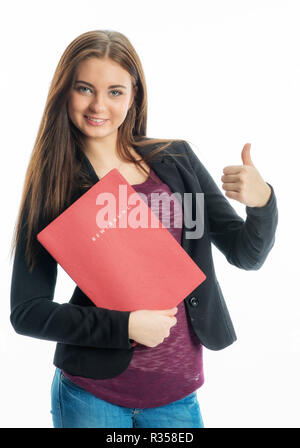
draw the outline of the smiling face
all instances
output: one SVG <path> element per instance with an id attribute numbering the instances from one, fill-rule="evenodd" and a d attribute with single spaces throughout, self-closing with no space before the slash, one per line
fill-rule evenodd
<path id="1" fill-rule="evenodd" d="M 125 119 L 128 111 L 134 99 L 134 92 L 130 75 L 117 63 L 108 58 L 104 59 L 100 59 L 94 57 L 81 62 L 78 67 L 74 85 L 70 93 L 68 101 L 68 113 L 71 120 L 76 127 L 80 129 L 87 139 L 92 141 L 116 139 L 118 129 Z M 87 117 L 106 120 L 103 124 L 88 120 Z"/>

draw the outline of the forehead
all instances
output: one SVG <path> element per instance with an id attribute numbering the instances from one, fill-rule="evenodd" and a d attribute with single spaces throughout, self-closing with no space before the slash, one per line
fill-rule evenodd
<path id="1" fill-rule="evenodd" d="M 88 82 L 92 84 L 97 87 L 103 84 L 118 84 L 131 85 L 131 78 L 128 72 L 116 62 L 110 59 L 89 58 L 81 62 L 78 66 L 75 80 L 83 80 Z"/>

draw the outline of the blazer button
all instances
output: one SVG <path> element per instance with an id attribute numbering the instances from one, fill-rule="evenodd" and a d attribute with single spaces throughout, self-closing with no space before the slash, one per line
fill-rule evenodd
<path id="1" fill-rule="evenodd" d="M 194 297 L 193 297 L 189 299 L 189 304 L 190 302 L 191 306 L 195 307 L 198 306 L 199 302 L 198 298 Z"/>

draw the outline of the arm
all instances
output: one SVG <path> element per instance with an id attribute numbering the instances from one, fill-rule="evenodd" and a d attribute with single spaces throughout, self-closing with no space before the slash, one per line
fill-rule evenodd
<path id="1" fill-rule="evenodd" d="M 188 142 L 183 142 L 189 159 L 191 163 L 191 167 L 195 172 L 204 193 L 204 200 L 208 216 L 210 231 L 210 237 L 215 246 L 223 253 L 229 263 L 239 268 L 247 270 L 258 270 L 263 264 L 275 242 L 275 234 L 278 222 L 278 213 L 276 197 L 272 186 L 268 183 L 271 189 L 271 195 L 267 203 L 262 207 L 250 207 L 246 206 L 247 217 L 245 221 L 239 216 L 218 187 L 212 177 L 193 151 Z"/>
<path id="2" fill-rule="evenodd" d="M 128 323 L 130 312 L 124 312 L 104 309 L 93 306 L 82 306 L 68 303 L 60 304 L 53 301 L 54 294 L 57 277 L 57 261 L 38 243 L 41 249 L 39 253 L 37 263 L 30 274 L 25 259 L 25 235 L 23 230 L 21 241 L 16 248 L 12 273 L 10 298 L 11 302 L 11 311 L 10 318 L 12 325 L 17 333 L 28 336 L 68 344 L 100 348 L 117 348 L 127 349 L 131 348 L 128 332 Z"/>

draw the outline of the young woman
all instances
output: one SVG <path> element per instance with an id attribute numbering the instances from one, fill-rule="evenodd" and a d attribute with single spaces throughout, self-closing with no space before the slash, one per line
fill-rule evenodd
<path id="1" fill-rule="evenodd" d="M 189 428 L 204 427 L 196 392 L 204 382 L 202 357 L 203 345 L 212 350 L 220 350 L 235 342 L 236 336 L 213 265 L 211 243 L 215 244 L 230 263 L 242 269 L 255 270 L 261 267 L 274 244 L 278 217 L 274 188 L 263 180 L 250 159 L 249 146 L 245 145 L 242 155 L 244 165 L 225 168 L 222 179 L 226 195 L 246 204 L 247 221 L 239 217 L 187 142 L 183 140 L 153 139 L 146 137 L 147 113 L 147 97 L 144 73 L 138 56 L 129 40 L 119 32 L 97 30 L 81 34 L 67 47 L 58 64 L 50 88 L 38 134 L 27 170 L 13 246 L 15 250 L 11 287 L 11 321 L 16 333 L 57 342 L 54 358 L 55 371 L 51 391 L 51 410 L 54 427 L 142 427 Z M 151 203 L 151 192 L 161 193 L 162 207 L 170 220 L 169 230 L 206 275 L 206 280 L 173 309 L 156 311 L 147 309 L 131 312 L 114 311 L 96 307 L 77 285 L 69 303 L 57 303 L 53 301 L 57 275 L 57 262 L 37 241 L 36 236 L 39 232 L 113 168 L 117 168 L 135 190 L 148 198 L 148 204 L 161 220 L 161 210 Z M 172 192 L 191 193 L 190 219 L 198 218 L 196 193 L 204 194 L 204 230 L 201 237 L 193 237 L 183 221 L 179 202 L 172 207 L 163 208 Z M 173 225 L 179 219 L 181 226 Z"/>

